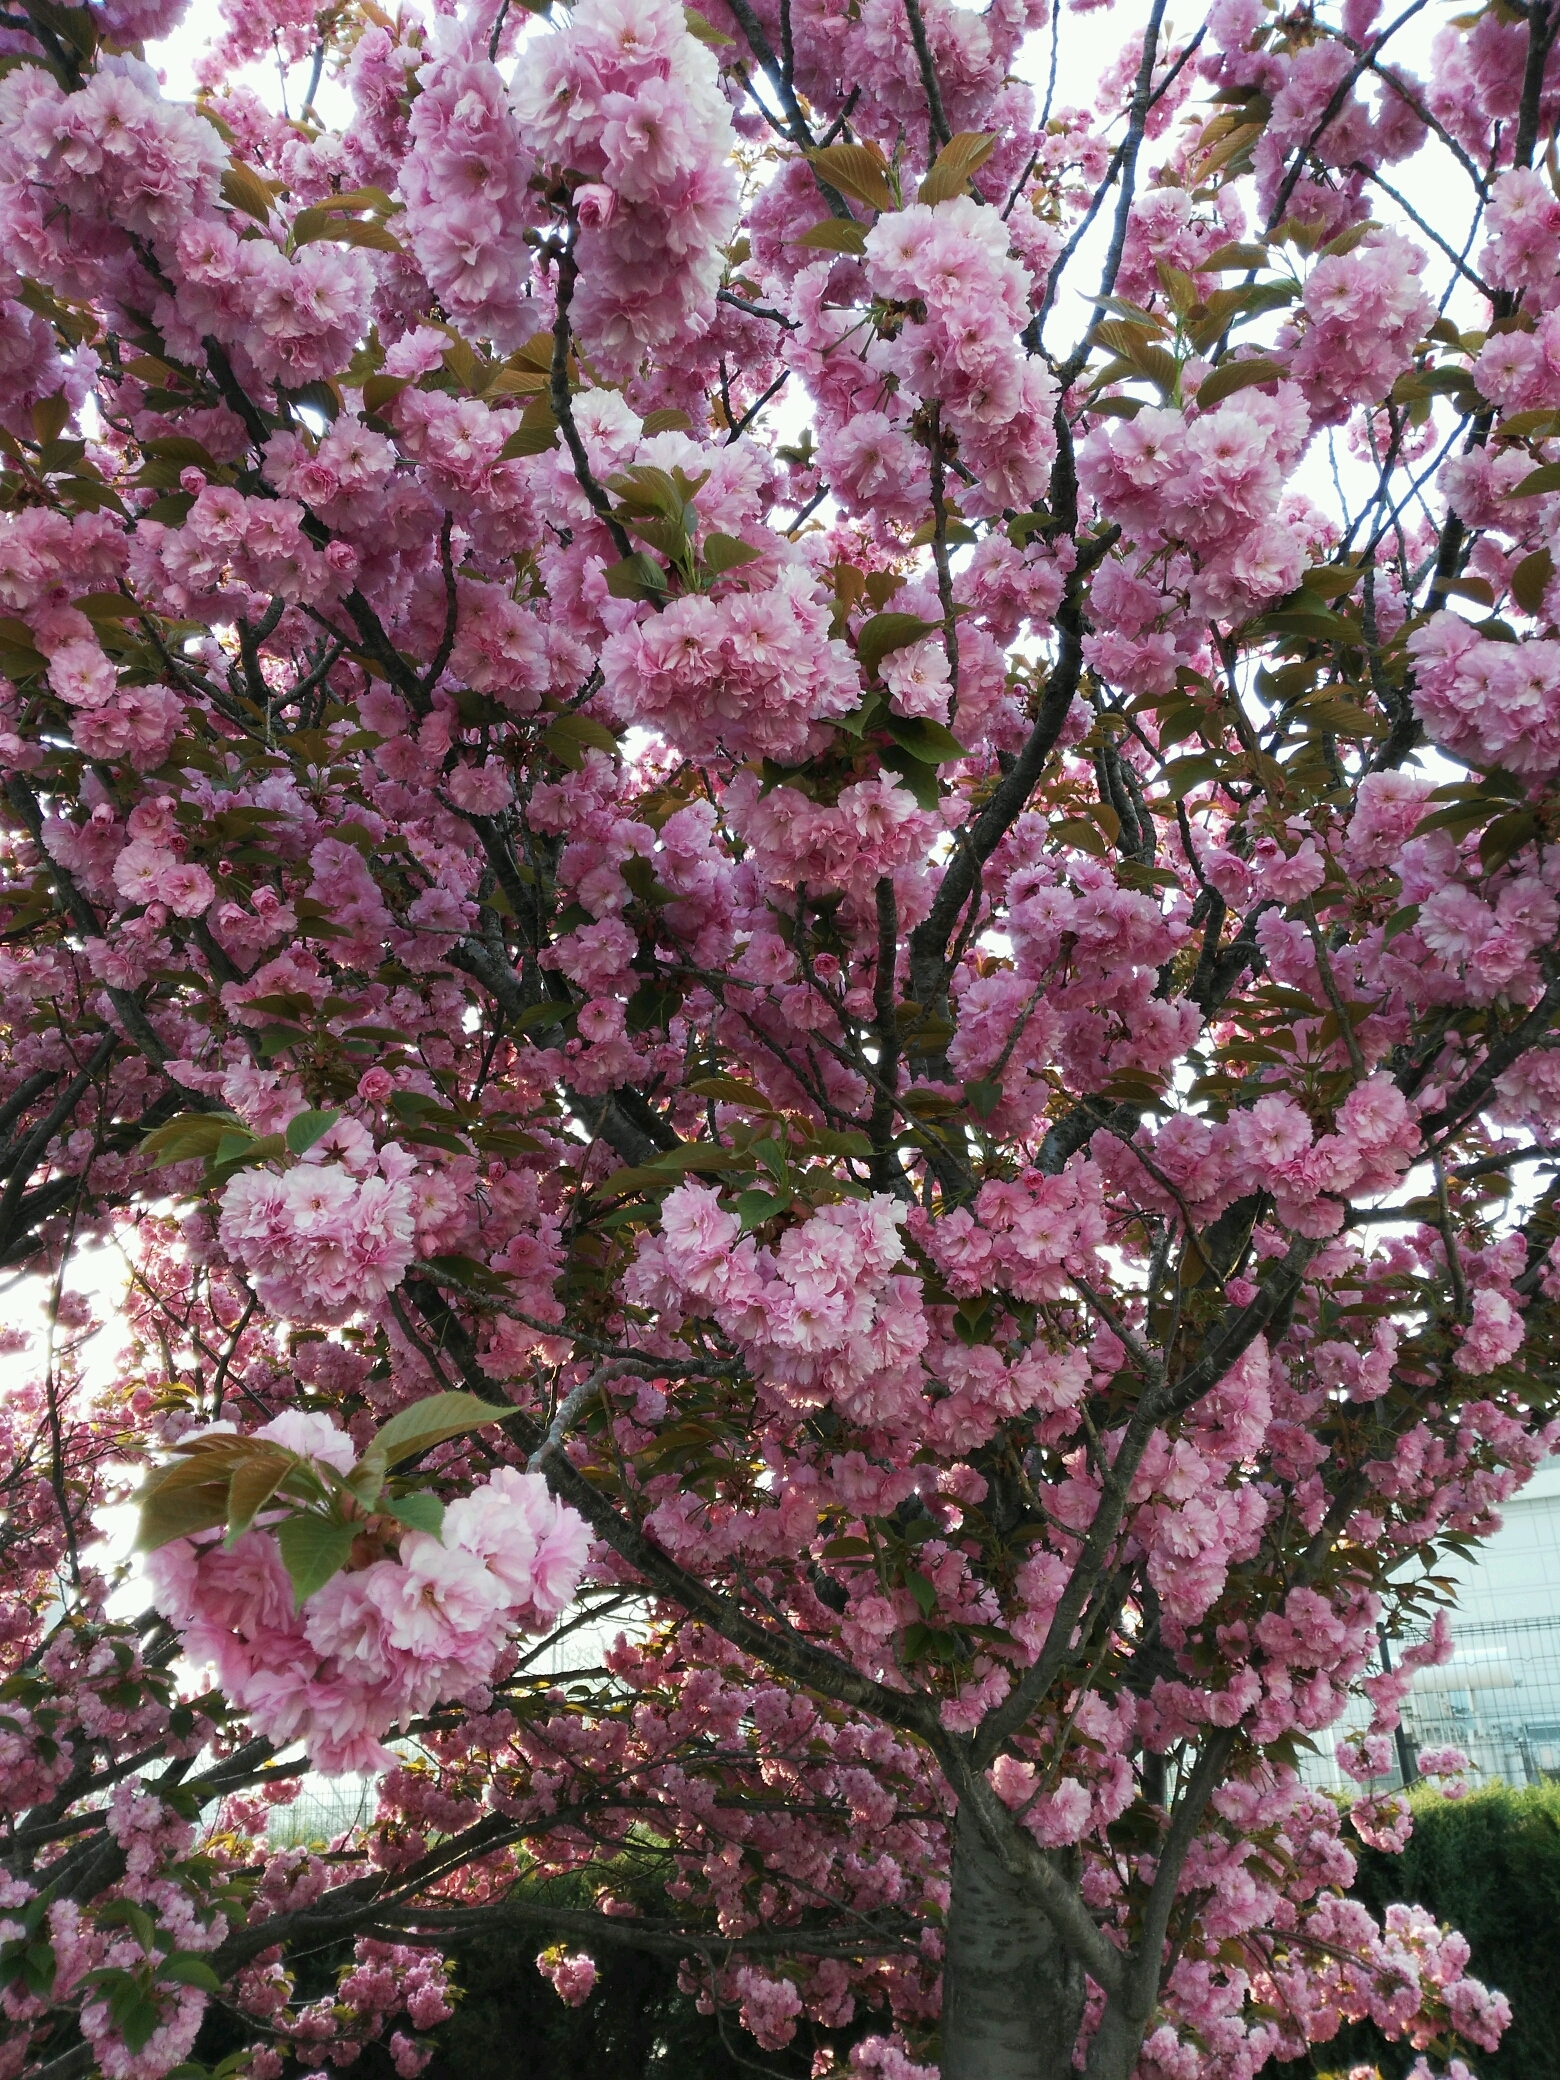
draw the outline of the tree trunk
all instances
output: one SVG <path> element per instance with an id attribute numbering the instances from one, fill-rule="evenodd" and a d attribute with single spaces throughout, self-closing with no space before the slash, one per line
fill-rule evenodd
<path id="1" fill-rule="evenodd" d="M 1083 1969 L 1065 1950 L 1043 1911 L 1005 1871 L 966 1808 L 957 1818 L 943 1986 L 941 2080 L 1074 2080 L 1071 2058 L 1086 1998 Z"/>

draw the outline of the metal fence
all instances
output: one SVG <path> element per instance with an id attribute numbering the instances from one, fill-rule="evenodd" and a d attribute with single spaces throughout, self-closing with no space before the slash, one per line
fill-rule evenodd
<path id="1" fill-rule="evenodd" d="M 1452 1619 L 1456 1653 L 1446 1665 L 1417 1671 L 1404 1712 L 1404 1727 L 1412 1749 L 1450 1744 L 1463 1749 L 1479 1776 L 1521 1785 L 1560 1776 L 1560 1615 L 1485 1621 Z"/>
<path id="2" fill-rule="evenodd" d="M 311 1773 L 303 1778 L 296 1800 L 272 1809 L 265 1835 L 273 1847 L 318 1847 L 373 1819 L 376 1800 L 374 1779 L 358 1776 L 328 1778 Z"/>
<path id="3" fill-rule="evenodd" d="M 1472 1781 L 1520 1785 L 1560 1779 L 1560 1614 L 1502 1619 L 1472 1619 L 1451 1614 L 1455 1652 L 1446 1664 L 1416 1670 L 1402 1710 L 1402 1729 L 1389 1770 L 1373 1782 L 1378 1792 L 1399 1787 L 1404 1760 L 1413 1776 L 1418 1753 L 1428 1748 L 1455 1747 L 1468 1756 Z M 1334 1742 L 1363 1729 L 1371 1715 L 1364 1699 L 1355 1699 L 1337 1727 L 1318 1739 L 1320 1753 L 1301 1762 L 1301 1775 L 1320 1788 L 1347 1792 L 1355 1788 L 1335 1761 Z M 1412 1640 L 1394 1641 L 1389 1659 L 1395 1667 Z M 1384 1664 L 1378 1653 L 1369 1672 L 1378 1673 Z"/>

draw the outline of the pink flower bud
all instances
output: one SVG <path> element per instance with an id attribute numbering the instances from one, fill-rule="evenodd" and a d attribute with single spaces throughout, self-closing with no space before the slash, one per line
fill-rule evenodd
<path id="1" fill-rule="evenodd" d="M 616 213 L 617 197 L 614 190 L 602 184 L 588 183 L 575 190 L 575 202 L 578 220 L 583 229 L 604 230 L 612 223 Z"/>

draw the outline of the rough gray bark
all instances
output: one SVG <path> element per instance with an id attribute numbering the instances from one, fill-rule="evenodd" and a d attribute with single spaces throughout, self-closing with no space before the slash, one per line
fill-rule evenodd
<path id="1" fill-rule="evenodd" d="M 957 1820 L 944 1976 L 941 2071 L 944 2080 L 1074 2080 L 1071 2057 L 1085 2001 L 1083 1969 L 1063 1948 L 1047 1916 L 1003 1868 L 965 1808 Z"/>

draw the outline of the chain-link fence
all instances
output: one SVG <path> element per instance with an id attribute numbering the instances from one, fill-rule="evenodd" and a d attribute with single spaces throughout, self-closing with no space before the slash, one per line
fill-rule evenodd
<path id="1" fill-rule="evenodd" d="M 1498 1781 L 1519 1785 L 1560 1779 L 1560 1614 L 1473 1620 L 1454 1613 L 1450 1620 L 1456 1651 L 1446 1664 L 1415 1670 L 1393 1764 L 1376 1789 L 1397 1788 L 1405 1761 L 1412 1776 L 1419 1751 L 1451 1745 L 1468 1756 L 1474 1781 Z M 1369 1709 L 1357 1700 L 1338 1727 L 1319 1739 L 1320 1752 L 1301 1771 L 1312 1782 L 1330 1789 L 1351 1788 L 1335 1759 L 1334 1742 L 1366 1726 Z M 1405 1638 L 1386 1650 L 1393 1667 L 1413 1641 Z M 1378 1673 L 1385 1664 L 1379 1651 L 1369 1672 Z"/>
<path id="2" fill-rule="evenodd" d="M 376 1797 L 374 1779 L 362 1776 L 329 1778 L 311 1773 L 303 1778 L 296 1798 L 290 1804 L 273 1807 L 266 1833 L 273 1847 L 318 1847 L 373 1819 Z"/>
<path id="3" fill-rule="evenodd" d="M 1404 1726 L 1412 1749 L 1450 1744 L 1463 1750 L 1480 1776 L 1519 1785 L 1560 1777 L 1560 1615 L 1482 1621 L 1453 1618 L 1456 1652 L 1446 1665 L 1417 1671 L 1404 1713 Z"/>

